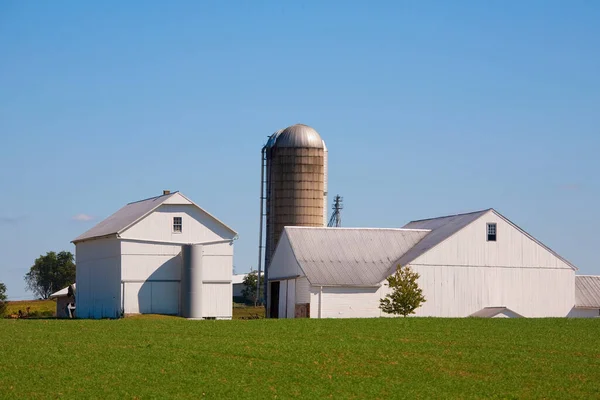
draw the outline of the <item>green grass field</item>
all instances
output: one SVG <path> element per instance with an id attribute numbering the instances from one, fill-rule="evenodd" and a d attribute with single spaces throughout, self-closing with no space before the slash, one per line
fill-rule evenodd
<path id="1" fill-rule="evenodd" d="M 101 398 L 105 399 L 164 398 L 356 398 L 598 398 L 600 394 L 600 321 L 580 319 L 445 319 L 285 320 L 189 321 L 178 318 L 127 318 L 119 320 L 0 320 L 0 398 Z"/>

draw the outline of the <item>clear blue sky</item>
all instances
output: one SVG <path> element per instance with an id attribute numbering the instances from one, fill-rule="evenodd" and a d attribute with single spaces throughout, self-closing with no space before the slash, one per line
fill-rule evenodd
<path id="1" fill-rule="evenodd" d="M 6 283 L 11 299 L 27 298 L 23 277 L 37 256 L 51 250 L 75 250 L 69 241 L 128 202 L 160 194 L 163 189 L 179 190 L 238 231 L 234 260 L 237 272 L 245 272 L 257 264 L 260 148 L 272 131 L 300 122 L 315 127 L 328 144 L 330 157 L 330 193 L 345 196 L 344 226 L 399 227 L 409 220 L 493 207 L 578 266 L 581 273 L 600 274 L 596 247 L 600 241 L 600 155 L 600 3 L 593 1 L 477 1 L 349 2 L 345 1 L 223 2 L 219 1 L 41 2 L 4 1 L 0 5 L 0 280 Z M 72 218 L 81 213 L 95 219 L 81 222 Z"/>

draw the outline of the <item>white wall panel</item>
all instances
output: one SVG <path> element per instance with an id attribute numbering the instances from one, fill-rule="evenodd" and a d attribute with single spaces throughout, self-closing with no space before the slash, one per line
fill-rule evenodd
<path id="1" fill-rule="evenodd" d="M 179 302 L 180 298 L 179 287 L 179 282 L 150 282 L 151 294 L 151 313 L 156 314 L 162 314 L 177 315 L 179 312 Z"/>
<path id="2" fill-rule="evenodd" d="M 337 287 L 323 287 L 321 296 L 320 293 L 321 287 L 311 287 L 311 301 L 310 310 L 311 318 L 318 318 L 319 312 L 319 298 L 321 297 L 321 303 L 320 307 L 321 313 L 321 318 L 371 318 L 380 316 L 379 303 L 379 290 L 375 288 Z"/>
<path id="3" fill-rule="evenodd" d="M 268 273 L 269 280 L 282 278 L 284 279 L 299 276 L 304 276 L 304 275 L 295 257 L 286 233 L 284 231 L 272 258 Z"/>
<path id="4" fill-rule="evenodd" d="M 295 307 L 296 301 L 295 297 L 296 291 L 296 284 L 295 286 L 296 280 L 294 279 L 289 279 L 285 281 L 287 287 L 286 291 L 287 293 L 286 314 L 286 318 L 295 318 Z"/>
<path id="5" fill-rule="evenodd" d="M 204 271 L 203 276 L 203 280 L 210 281 L 231 281 L 232 277 L 233 261 L 232 256 L 228 255 L 216 256 L 218 255 L 208 255 L 205 253 L 202 260 L 202 266 Z M 203 247 L 209 247 L 208 245 Z"/>
<path id="6" fill-rule="evenodd" d="M 120 242 L 115 239 L 97 239 L 76 244 L 76 281 L 77 285 L 76 298 L 76 314 L 78 318 L 119 318 L 121 311 L 121 275 Z"/>
<path id="7" fill-rule="evenodd" d="M 306 277 L 301 277 L 296 279 L 296 283 L 295 286 L 296 290 L 295 301 L 296 304 L 303 304 L 310 303 L 310 285 Z"/>
<path id="8" fill-rule="evenodd" d="M 420 274 L 419 284 L 427 301 L 417 311 L 416 316 L 465 317 L 485 307 L 504 306 L 526 317 L 565 317 L 574 305 L 574 271 L 569 269 L 503 268 L 491 267 L 414 266 L 411 267 Z M 384 286 L 381 294 L 388 292 L 389 288 Z"/>
<path id="9" fill-rule="evenodd" d="M 204 283 L 202 292 L 203 310 L 203 318 L 214 318 L 231 319 L 232 313 L 232 284 L 214 283 Z"/>
<path id="10" fill-rule="evenodd" d="M 153 212 L 131 227 L 122 233 L 121 237 L 127 239 L 143 240 L 163 242 L 190 243 L 196 243 L 226 239 L 232 239 L 234 235 L 220 224 L 194 206 L 190 205 L 164 204 L 159 207 Z M 173 217 L 182 217 L 182 232 L 173 232 Z"/>
<path id="11" fill-rule="evenodd" d="M 284 281 L 280 281 L 279 296 L 278 318 L 286 318 L 287 306 L 287 280 L 282 280 Z"/>

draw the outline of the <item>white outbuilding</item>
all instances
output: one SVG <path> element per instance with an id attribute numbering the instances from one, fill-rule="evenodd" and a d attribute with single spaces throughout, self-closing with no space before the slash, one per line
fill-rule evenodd
<path id="1" fill-rule="evenodd" d="M 270 317 L 283 318 L 306 316 L 313 318 L 350 318 L 387 316 L 379 308 L 379 302 L 389 291 L 386 278 L 394 272 L 397 265 L 408 266 L 421 275 L 418 281 L 426 301 L 416 312 L 416 316 L 465 317 L 478 313 L 487 315 L 491 311 L 504 310 L 501 316 L 548 317 L 565 317 L 575 312 L 577 306 L 575 292 L 576 267 L 493 209 L 411 222 L 400 229 L 285 227 L 269 267 L 268 307 Z M 594 300 L 589 300 L 588 307 L 595 306 Z"/>
<path id="2" fill-rule="evenodd" d="M 115 213 L 72 241 L 76 247 L 76 314 L 78 318 L 116 318 L 126 314 L 142 314 L 147 313 L 180 315 L 191 318 L 230 319 L 232 315 L 232 294 L 233 242 L 237 233 L 179 192 L 164 191 L 163 195 L 127 204 Z"/>
<path id="3" fill-rule="evenodd" d="M 56 301 L 56 312 L 55 314 L 56 318 L 70 318 L 74 310 L 71 310 L 71 314 L 69 308 L 69 307 L 73 307 L 75 300 L 72 295 L 73 292 L 69 290 L 69 287 L 65 287 L 65 288 L 53 293 L 48 298 Z M 76 288 L 76 284 L 72 284 L 72 289 Z"/>

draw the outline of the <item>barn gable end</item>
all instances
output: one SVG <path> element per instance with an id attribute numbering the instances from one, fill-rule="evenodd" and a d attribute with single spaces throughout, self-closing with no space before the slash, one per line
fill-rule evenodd
<path id="1" fill-rule="evenodd" d="M 576 270 L 574 266 L 528 234 L 494 210 L 490 209 L 450 236 L 427 251 L 412 260 L 406 260 L 411 265 L 439 265 L 469 267 L 481 267 L 485 266 L 507 268 L 536 268 Z M 496 223 L 497 237 L 496 241 L 487 241 L 487 223 Z"/>

